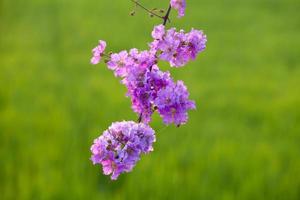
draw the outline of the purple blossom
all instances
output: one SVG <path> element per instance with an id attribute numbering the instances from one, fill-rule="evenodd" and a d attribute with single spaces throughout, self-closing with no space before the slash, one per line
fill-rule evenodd
<path id="1" fill-rule="evenodd" d="M 132 107 L 133 111 L 140 115 L 143 122 L 146 123 L 150 122 L 154 109 L 153 108 L 153 103 L 156 97 L 159 90 L 167 85 L 169 80 L 171 80 L 169 72 L 161 72 L 156 64 L 157 60 L 156 55 L 149 51 L 142 51 L 140 52 L 136 49 L 131 49 L 128 54 L 126 51 L 121 51 L 120 53 L 112 54 L 110 61 L 106 64 L 108 64 L 108 68 L 112 69 L 117 77 L 121 77 L 123 78 L 121 82 L 127 87 L 127 96 L 131 98 Z"/>
<path id="2" fill-rule="evenodd" d="M 186 87 L 183 82 L 184 81 L 177 81 L 176 85 L 175 83 L 170 84 L 166 87 L 158 92 L 157 97 L 155 101 L 155 105 L 157 106 L 158 111 L 160 115 L 163 119 L 164 123 L 169 124 L 173 123 L 179 126 L 186 123 L 188 118 L 187 111 L 196 108 L 195 106 L 195 102 L 190 100 L 189 99 L 189 94 Z"/>
<path id="3" fill-rule="evenodd" d="M 177 51 L 180 44 L 183 39 L 179 37 L 183 35 L 180 35 L 177 33 L 175 28 L 172 28 L 168 30 L 166 35 L 163 40 L 162 39 L 159 45 L 158 44 L 158 48 L 161 52 L 160 57 L 160 59 L 171 62 L 177 55 Z"/>
<path id="4" fill-rule="evenodd" d="M 124 50 L 118 53 L 112 53 L 110 59 L 107 64 L 109 69 L 113 70 L 115 74 L 116 77 L 126 77 L 131 70 L 134 69 L 144 69 L 149 68 L 155 64 L 156 60 L 155 55 L 149 51 L 142 51 L 140 53 L 137 49 L 131 49 L 128 54 L 128 52 Z"/>
<path id="5" fill-rule="evenodd" d="M 150 51 L 158 55 L 160 59 L 170 62 L 171 67 L 180 67 L 184 66 L 188 62 L 195 59 L 197 55 L 205 49 L 207 40 L 205 36 L 202 31 L 192 29 L 189 33 L 185 33 L 182 29 L 178 33 L 174 27 L 166 31 L 162 29 L 161 25 L 154 27 L 153 32 L 156 34 L 152 34 L 154 41 L 149 44 L 151 50 Z"/>
<path id="6" fill-rule="evenodd" d="M 111 125 L 108 130 L 104 131 L 102 135 L 96 139 L 91 147 L 92 156 L 91 157 L 93 164 L 101 164 L 103 168 L 103 173 L 106 175 L 111 175 L 111 180 L 116 180 L 120 174 L 126 172 L 130 172 L 139 160 L 141 155 L 154 151 L 152 146 L 156 139 L 154 130 L 147 125 L 142 123 L 136 123 L 132 121 L 124 121 L 122 122 L 116 122 Z"/>
<path id="7" fill-rule="evenodd" d="M 157 109 L 166 124 L 174 123 L 174 124 L 178 125 L 186 123 L 188 117 L 187 115 L 187 111 L 196 107 L 193 101 L 188 100 L 188 92 L 182 81 L 179 81 L 175 84 L 170 76 L 170 72 L 162 72 L 156 65 L 158 58 L 169 61 L 172 66 L 181 66 L 197 55 L 197 53 L 205 48 L 205 39 L 201 31 L 193 30 L 189 33 L 185 33 L 181 29 L 178 33 L 174 27 L 164 32 L 164 25 L 160 25 L 153 29 L 153 36 L 156 38 L 158 51 L 142 51 L 140 52 L 136 49 L 131 49 L 128 54 L 127 51 L 122 51 L 111 55 L 111 59 L 108 63 L 108 68 L 112 69 L 117 77 L 122 77 L 122 82 L 127 88 L 127 96 L 131 98 L 132 108 L 141 118 L 144 123 L 150 123 L 153 112 Z M 166 104 L 166 99 L 169 99 L 171 105 Z"/>
<path id="8" fill-rule="evenodd" d="M 170 3 L 171 7 L 178 11 L 178 18 L 180 18 L 184 16 L 185 15 L 186 1 L 184 0 L 171 0 Z"/>
<path id="9" fill-rule="evenodd" d="M 194 29 L 193 29 L 187 34 L 186 35 L 186 40 L 185 42 L 187 47 L 187 51 L 189 55 L 189 57 L 193 60 L 195 59 L 198 53 L 203 51 L 207 48 L 206 47 L 207 38 L 202 31 Z"/>
<path id="10" fill-rule="evenodd" d="M 111 54 L 110 60 L 108 61 L 107 65 L 109 69 L 114 70 L 115 74 L 115 76 L 119 77 L 123 77 L 126 76 L 128 65 L 129 67 L 132 63 L 132 59 L 129 56 L 127 52 L 128 51 L 122 51 L 118 53 L 115 53 Z"/>
<path id="11" fill-rule="evenodd" d="M 152 32 L 152 36 L 154 39 L 161 40 L 163 37 L 165 33 L 165 26 L 161 24 L 162 25 L 155 26 Z"/>
<path id="12" fill-rule="evenodd" d="M 103 53 L 105 50 L 106 46 L 106 42 L 101 40 L 99 40 L 99 42 L 98 46 L 97 46 L 92 50 L 93 56 L 91 59 L 91 64 L 95 64 L 94 65 L 99 63 L 101 60 L 101 56 L 102 58 Z"/>
<path id="13" fill-rule="evenodd" d="M 131 98 L 132 104 L 132 108 L 136 113 L 141 114 L 142 120 L 146 123 L 150 122 L 154 109 L 153 108 L 153 102 L 157 96 L 157 92 L 161 89 L 167 86 L 171 80 L 169 72 L 164 72 L 160 71 L 157 65 L 154 65 L 150 68 L 132 68 L 130 72 L 128 73 L 128 77 L 126 77 L 126 86 L 128 90 L 128 94 Z"/>

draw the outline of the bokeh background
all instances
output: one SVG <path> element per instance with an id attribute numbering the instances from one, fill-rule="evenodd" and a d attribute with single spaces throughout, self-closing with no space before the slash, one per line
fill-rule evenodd
<path id="1" fill-rule="evenodd" d="M 188 0 L 186 16 L 179 20 L 173 11 L 170 25 L 188 30 L 192 27 L 204 30 L 208 37 L 207 50 L 184 68 L 172 69 L 165 63 L 160 64 L 164 70 L 170 70 L 175 79 L 183 79 L 190 90 L 191 96 L 197 103 L 197 110 L 191 112 L 188 124 L 179 128 L 172 126 L 165 127 L 156 114 L 151 125 L 158 133 L 154 152 L 143 157 L 131 173 L 122 175 L 114 182 L 102 175 L 100 166 L 93 166 L 89 159 L 90 155 L 89 149 L 93 139 L 97 137 L 114 121 L 138 119 L 131 110 L 129 99 L 124 97 L 126 90 L 104 65 L 93 66 L 89 64 L 92 49 L 100 38 L 107 41 L 109 50 L 118 51 L 135 47 L 145 50 L 151 38 L 150 33 L 154 25 L 161 23 L 159 19 L 151 18 L 140 9 L 134 17 L 128 16 L 134 5 L 128 0 L 0 0 L 0 199 L 154 199 L 257 200 L 300 200 L 300 4 L 299 0 Z M 143 0 L 143 4 L 149 7 L 168 7 L 168 0 Z"/>

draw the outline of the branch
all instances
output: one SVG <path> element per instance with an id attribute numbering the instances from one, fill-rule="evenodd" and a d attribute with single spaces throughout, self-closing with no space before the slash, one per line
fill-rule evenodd
<path id="1" fill-rule="evenodd" d="M 138 121 L 137 119 L 138 123 L 141 123 L 142 119 L 142 113 L 140 113 L 139 116 Z"/>
<path id="2" fill-rule="evenodd" d="M 163 18 L 164 20 L 163 25 L 166 25 L 167 21 L 171 21 L 169 20 L 169 16 L 171 11 L 171 5 L 169 5 L 168 10 L 166 14 Z"/>
<path id="3" fill-rule="evenodd" d="M 135 2 L 135 6 L 136 5 L 148 12 L 150 14 L 159 18 L 163 19 L 165 18 L 148 9 L 142 5 L 137 1 L 135 0 L 131 0 L 134 4 Z"/>

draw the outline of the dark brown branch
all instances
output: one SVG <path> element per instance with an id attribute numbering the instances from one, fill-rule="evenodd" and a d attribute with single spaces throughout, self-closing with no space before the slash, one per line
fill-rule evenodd
<path id="1" fill-rule="evenodd" d="M 139 124 L 142 120 L 142 113 L 139 114 L 138 122 Z"/>
<path id="2" fill-rule="evenodd" d="M 163 25 L 167 25 L 166 24 L 169 19 L 169 17 L 171 10 L 171 5 L 169 5 L 166 15 L 162 18 L 164 19 Z"/>

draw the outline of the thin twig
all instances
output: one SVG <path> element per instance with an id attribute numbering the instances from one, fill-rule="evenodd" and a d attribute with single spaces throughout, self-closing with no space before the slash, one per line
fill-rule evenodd
<path id="1" fill-rule="evenodd" d="M 135 0 L 130 0 L 133 2 L 138 6 L 146 11 L 154 16 L 158 17 L 159 18 L 163 19 L 165 18 L 148 9 Z"/>

